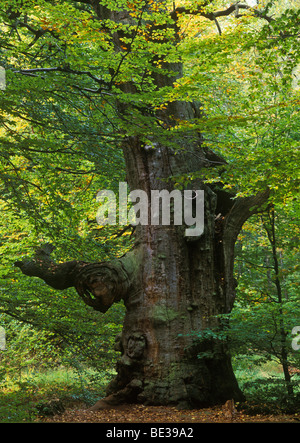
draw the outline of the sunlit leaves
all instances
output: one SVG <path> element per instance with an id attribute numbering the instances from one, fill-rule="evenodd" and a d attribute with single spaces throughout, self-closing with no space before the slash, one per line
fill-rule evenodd
<path id="1" fill-rule="evenodd" d="M 299 243 L 298 204 L 294 202 L 293 206 L 283 205 L 275 207 L 275 248 L 273 250 L 265 228 L 270 229 L 270 221 L 266 214 L 255 217 L 246 223 L 242 232 L 240 233 L 236 248 L 236 275 L 239 282 L 235 307 L 232 313 L 231 329 L 232 333 L 233 347 L 244 348 L 245 353 L 250 345 L 264 359 L 274 357 L 281 360 L 282 345 L 286 347 L 288 354 L 289 361 L 296 365 L 300 363 L 297 354 L 292 352 L 291 343 L 291 330 L 297 324 L 299 317 L 299 290 L 298 286 L 299 278 Z M 283 341 L 282 331 L 286 336 Z M 275 257 L 278 263 L 273 262 Z"/>
<path id="2" fill-rule="evenodd" d="M 208 178 L 212 180 L 223 180 L 226 187 L 235 188 L 239 195 L 249 195 L 267 187 L 273 190 L 277 200 L 291 198 L 299 184 L 299 176 L 296 168 L 298 153 L 298 143 L 294 138 L 295 128 L 299 123 L 299 94 L 296 88 L 296 67 L 300 60 L 298 55 L 296 9 L 284 10 L 283 5 L 276 4 L 272 10 L 275 20 L 267 24 L 250 16 L 241 22 L 230 18 L 225 18 L 221 21 L 222 35 L 201 30 L 202 21 L 196 18 L 186 23 L 186 35 L 181 45 L 186 57 L 185 78 L 179 79 L 172 95 L 172 100 L 184 96 L 189 100 L 199 100 L 199 110 L 205 115 L 202 119 L 194 122 L 194 127 L 199 129 L 204 135 L 208 146 L 222 155 L 229 162 L 225 172 L 222 166 L 222 178 L 216 168 Z"/>

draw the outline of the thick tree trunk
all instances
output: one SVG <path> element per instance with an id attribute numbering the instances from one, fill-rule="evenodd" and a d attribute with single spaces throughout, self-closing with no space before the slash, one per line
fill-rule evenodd
<path id="1" fill-rule="evenodd" d="M 231 311 L 233 305 L 235 282 L 233 275 L 234 243 L 243 223 L 267 197 L 267 193 L 251 198 L 232 201 L 221 192 L 219 196 L 202 183 L 194 183 L 192 188 L 205 190 L 205 232 L 199 237 L 186 237 L 184 233 L 186 226 L 157 226 L 149 224 L 137 226 L 136 241 L 140 256 L 138 277 L 125 299 L 126 313 L 122 334 L 118 348 L 122 353 L 118 366 L 118 375 L 108 388 L 108 397 L 95 405 L 95 409 L 123 401 L 142 402 L 146 404 L 163 405 L 172 404 L 182 408 L 218 404 L 230 399 L 241 400 L 243 396 L 235 379 L 226 343 L 220 340 L 196 340 L 197 333 L 208 328 L 215 330 L 220 326 L 217 316 Z M 167 189 L 165 179 L 175 173 L 186 173 L 198 170 L 205 165 L 204 150 L 197 143 L 179 155 L 157 142 L 152 150 L 142 145 L 137 138 L 129 138 L 124 149 L 131 189 L 142 189 L 150 196 L 150 191 Z M 182 113 L 185 105 L 178 104 L 178 110 Z M 216 210 L 222 207 L 224 212 L 220 215 Z M 207 357 L 198 359 L 200 353 Z M 149 215 L 151 210 L 149 202 Z"/>

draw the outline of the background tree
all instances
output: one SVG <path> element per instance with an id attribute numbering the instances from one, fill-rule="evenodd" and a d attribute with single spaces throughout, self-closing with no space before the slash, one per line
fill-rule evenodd
<path id="1" fill-rule="evenodd" d="M 297 285 L 298 279 L 297 257 L 300 251 L 297 246 L 298 228 L 295 216 L 295 208 L 287 210 L 282 208 L 276 212 L 274 208 L 270 208 L 270 213 L 259 216 L 245 226 L 240 236 L 237 247 L 237 255 L 236 270 L 239 282 L 237 293 L 237 302 L 232 313 L 231 329 L 230 334 L 232 341 L 232 351 L 241 355 L 255 355 L 259 364 L 272 360 L 278 361 L 282 367 L 285 383 L 285 396 L 293 397 L 297 388 L 297 368 L 299 368 L 299 359 L 297 353 L 293 350 L 291 333 L 298 321 L 299 317 Z"/>

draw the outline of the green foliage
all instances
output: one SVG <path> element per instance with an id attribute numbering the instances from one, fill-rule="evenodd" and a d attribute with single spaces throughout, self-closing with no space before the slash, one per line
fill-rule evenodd
<path id="1" fill-rule="evenodd" d="M 238 282 L 235 305 L 231 313 L 219 316 L 220 328 L 193 332 L 199 358 L 209 359 L 215 356 L 211 349 L 211 343 L 227 343 L 234 361 L 235 373 L 248 402 L 243 408 L 251 413 L 290 412 L 297 412 L 299 403 L 299 387 L 300 353 L 292 348 L 292 329 L 299 324 L 300 313 L 299 306 L 299 245 L 299 227 L 297 213 L 298 203 L 294 200 L 287 206 L 278 206 L 279 210 L 275 212 L 274 208 L 265 213 L 254 217 L 244 225 L 236 246 L 236 259 L 235 272 Z"/>
<path id="2" fill-rule="evenodd" d="M 107 371 L 99 372 L 94 371 L 81 366 L 77 366 L 77 371 L 67 366 L 62 366 L 58 368 L 45 370 L 28 370 L 19 375 L 19 376 L 1 383 L 0 398 L 0 423 L 20 423 L 37 421 L 47 414 L 47 407 L 49 416 L 61 412 L 61 408 L 55 411 L 51 410 L 51 403 L 54 401 L 64 408 L 70 407 L 85 408 L 95 403 L 100 397 L 105 395 L 105 387 L 112 377 Z"/>
<path id="3" fill-rule="evenodd" d="M 226 327 L 219 326 L 213 329 L 212 328 L 208 328 L 198 331 L 193 331 L 188 335 L 192 337 L 193 341 L 191 346 L 191 350 L 187 349 L 187 352 L 196 350 L 197 358 L 201 359 L 208 360 L 216 358 L 218 353 L 218 349 L 217 344 L 221 346 L 228 341 L 228 332 Z"/>
<path id="4" fill-rule="evenodd" d="M 32 1 L 0 0 L 0 64 L 6 68 L 7 89 L 0 92 L 0 208 L 1 212 L 0 243 L 0 323 L 7 331 L 7 351 L 2 353 L 0 374 L 4 389 L 0 404 L 8 421 L 31 419 L 35 405 L 30 402 L 39 389 L 35 378 L 21 378 L 26 371 L 66 365 L 76 370 L 80 387 L 78 395 L 86 399 L 93 394 L 83 381 L 87 368 L 94 368 L 94 377 L 103 378 L 103 371 L 110 371 L 117 356 L 112 347 L 114 337 L 120 330 L 124 312 L 123 304 L 115 305 L 104 315 L 100 315 L 83 305 L 73 290 L 56 293 L 41 282 L 27 278 L 14 268 L 13 263 L 30 255 L 37 246 L 48 241 L 56 245 L 53 257 L 57 262 L 74 259 L 100 261 L 123 255 L 132 245 L 128 235 L 117 237 L 119 230 L 114 227 L 99 227 L 95 221 L 97 192 L 102 189 L 118 190 L 118 182 L 125 180 L 126 174 L 121 144 L 125 137 L 137 136 L 148 145 L 159 139 L 174 149 L 180 149 L 178 138 L 190 139 L 200 131 L 207 147 L 225 158 L 226 166 L 212 162 L 205 174 L 206 181 L 222 183 L 239 196 L 250 195 L 268 187 L 271 191 L 270 201 L 275 205 L 277 221 L 275 254 L 279 260 L 279 271 L 274 269 L 274 255 L 262 221 L 258 218 L 247 224 L 238 241 L 236 271 L 239 282 L 236 307 L 230 317 L 230 330 L 195 332 L 195 343 L 204 343 L 229 338 L 234 355 L 250 355 L 254 352 L 263 361 L 280 356 L 283 344 L 279 328 L 288 334 L 299 320 L 298 267 L 298 226 L 299 208 L 295 200 L 299 184 L 298 162 L 299 140 L 299 17 L 296 2 L 262 2 L 241 16 L 218 18 L 221 36 L 213 21 L 207 20 L 207 13 L 229 6 L 225 0 L 206 2 L 183 1 L 177 6 L 189 8 L 192 14 L 178 14 L 177 30 L 172 17 L 173 2 L 106 0 L 99 3 L 117 11 L 127 11 L 126 21 L 98 20 L 90 4 L 66 0 L 51 2 L 44 0 Z M 165 111 L 173 101 L 198 102 L 194 118 L 188 121 L 165 117 Z M 179 187 L 199 175 L 202 179 L 205 172 L 199 171 L 192 176 L 174 177 Z M 289 350 L 289 362 L 299 368 L 299 353 Z M 28 408 L 19 414 L 17 405 L 25 395 Z M 211 358 L 210 348 L 199 349 L 199 357 Z M 9 379 L 19 388 L 7 395 Z M 183 76 L 178 76 L 179 62 L 183 64 Z M 159 88 L 157 78 L 169 79 Z M 284 296 L 278 301 L 278 282 Z M 203 14 L 194 14 L 203 2 Z M 262 16 L 270 16 L 275 19 L 266 23 Z M 284 346 L 291 341 L 287 334 Z"/>
<path id="5" fill-rule="evenodd" d="M 296 326 L 300 316 L 298 287 L 299 275 L 298 263 L 299 259 L 298 236 L 299 227 L 295 215 L 295 207 L 290 212 L 280 210 L 276 215 L 276 251 L 279 267 L 277 276 L 275 272 L 272 249 L 264 225 L 260 216 L 253 219 L 245 225 L 243 230 L 239 237 L 236 249 L 237 254 L 236 271 L 239 284 L 237 291 L 237 302 L 232 314 L 232 326 L 240 331 L 237 336 L 248 337 L 246 346 L 252 342 L 252 346 L 259 348 L 264 353 L 271 355 L 278 355 L 281 342 L 280 331 L 280 319 L 283 320 L 287 338 L 291 343 L 291 329 Z M 278 282 L 280 283 L 281 300 L 278 296 Z"/>
<path id="6" fill-rule="evenodd" d="M 281 367 L 282 373 L 280 384 L 281 388 L 276 392 L 272 380 L 267 383 L 264 390 L 260 392 L 259 381 L 253 384 L 250 378 L 244 388 L 254 390 L 257 401 L 267 402 L 268 395 L 270 403 L 277 401 L 280 407 L 294 407 L 298 400 L 299 394 L 298 372 L 300 367 L 300 355 L 292 346 L 292 329 L 299 324 L 300 313 L 299 308 L 299 295 L 298 291 L 299 271 L 298 267 L 299 255 L 298 239 L 299 235 L 299 228 L 295 214 L 297 203 L 293 201 L 294 204 L 287 207 L 279 206 L 280 210 L 275 213 L 274 208 L 266 215 L 257 216 L 247 223 L 239 237 L 236 250 L 236 273 L 239 283 L 237 290 L 237 300 L 230 316 L 229 338 L 232 352 L 241 366 L 246 361 L 251 361 L 251 355 L 256 354 L 256 364 L 261 365 L 275 360 Z M 261 398 L 265 392 L 265 399 Z M 239 359 L 240 354 L 243 358 Z"/>
<path id="7" fill-rule="evenodd" d="M 46 410 L 41 406 L 49 404 L 54 399 L 58 399 L 64 407 L 81 406 L 90 406 L 105 394 L 105 387 L 114 375 L 114 369 L 117 353 L 113 351 L 114 335 L 120 331 L 122 318 L 122 309 L 111 313 L 108 317 L 99 320 L 95 314 L 92 319 L 91 313 L 80 310 L 78 305 L 77 314 L 73 315 L 65 310 L 63 316 L 57 311 L 49 311 L 49 316 L 40 308 L 35 307 L 36 312 L 34 318 L 31 312 L 23 308 L 22 315 L 27 315 L 33 326 L 21 321 L 12 320 L 10 316 L 1 316 L 1 324 L 5 326 L 7 341 L 7 349 L 0 354 L 0 422 L 30 422 L 37 419 Z"/>
<path id="8" fill-rule="evenodd" d="M 299 97 L 299 46 L 297 42 L 297 8 L 286 9 L 278 2 L 271 2 L 275 5 L 271 10 L 275 20 L 265 26 L 263 21 L 257 20 L 249 25 L 250 17 L 239 20 L 225 19 L 221 26 L 223 31 L 221 36 L 200 28 L 201 38 L 199 38 L 199 26 L 204 25 L 197 18 L 189 25 L 194 32 L 182 41 L 182 50 L 186 57 L 185 76 L 178 81 L 173 93 L 174 100 L 184 94 L 191 100 L 202 101 L 198 108 L 202 116 L 184 128 L 197 129 L 203 134 L 207 146 L 220 154 L 227 162 L 227 166 L 212 163 L 211 173 L 206 178 L 211 182 L 223 182 L 225 187 L 239 195 L 251 195 L 267 187 L 272 190 L 272 198 L 278 203 L 293 198 L 299 187 L 298 157 Z M 201 171 L 200 176 L 208 172 Z"/>
<path id="9" fill-rule="evenodd" d="M 249 354 L 241 354 L 233 359 L 233 367 L 240 387 L 246 397 L 246 402 L 237 406 L 250 415 L 263 414 L 272 414 L 289 413 L 287 414 L 299 413 L 299 376 L 295 375 L 292 381 L 293 388 L 295 395 L 291 397 L 287 395 L 286 386 L 282 374 L 282 367 L 272 360 L 266 363 L 262 363 L 259 355 Z"/>
<path id="10" fill-rule="evenodd" d="M 63 296 L 47 289 L 41 285 L 39 292 L 30 291 L 27 287 L 26 296 L 27 300 L 19 295 L 19 300 L 14 300 L 14 304 L 2 302 L 2 309 L 9 317 L 1 315 L 1 323 L 6 331 L 7 350 L 2 359 L 2 363 L 16 370 L 20 364 L 20 369 L 46 365 L 50 367 L 61 363 L 61 358 L 76 355 L 92 367 L 98 370 L 113 365 L 117 356 L 113 349 L 114 337 L 120 332 L 124 313 L 124 308 L 122 304 L 117 305 L 104 315 L 100 315 L 84 306 L 73 291 L 66 291 Z M 10 317 L 19 319 L 11 321 Z"/>

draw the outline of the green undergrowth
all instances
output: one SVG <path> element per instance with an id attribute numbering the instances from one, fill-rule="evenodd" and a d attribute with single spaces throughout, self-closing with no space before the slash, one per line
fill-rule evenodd
<path id="1" fill-rule="evenodd" d="M 56 369 L 36 371 L 31 370 L 23 371 L 17 378 L 2 380 L 0 392 L 0 423 L 22 423 L 37 422 L 46 416 L 54 414 L 63 410 L 51 410 L 51 402 L 56 401 L 64 409 L 84 409 L 93 404 L 105 395 L 105 388 L 114 374 L 110 371 L 106 372 L 98 372 L 89 368 L 71 369 L 63 366 Z M 286 389 L 281 369 L 277 363 L 272 361 L 258 365 L 254 357 L 248 360 L 243 358 L 243 365 L 238 361 L 234 361 L 235 373 L 240 386 L 246 397 L 246 402 L 237 405 L 237 409 L 243 409 L 248 415 L 267 414 L 279 414 L 284 413 L 291 414 L 300 413 L 300 394 L 299 381 L 300 377 L 297 373 L 292 379 L 295 394 L 293 400 L 286 395 Z"/>
<path id="2" fill-rule="evenodd" d="M 50 415 L 54 412 L 49 405 L 54 401 L 59 402 L 63 409 L 72 408 L 80 409 L 88 407 L 104 396 L 105 391 L 105 387 L 111 378 L 112 374 L 100 373 L 90 369 L 81 369 L 80 372 L 70 368 L 61 367 L 61 368 L 44 371 L 27 371 L 21 374 L 18 379 L 10 379 L 2 380 L 0 392 L 0 422 L 5 423 L 11 423 L 30 422 L 37 421 L 45 415 Z"/>
<path id="3" fill-rule="evenodd" d="M 265 414 L 300 414 L 300 373 L 295 373 L 291 379 L 291 384 L 294 393 L 293 397 L 287 394 L 287 387 L 283 375 L 282 368 L 277 362 L 272 360 L 261 364 L 258 356 L 241 356 L 233 362 L 234 371 L 240 387 L 246 398 L 246 401 L 238 405 L 238 409 L 243 409 L 245 413 L 250 415 Z"/>

